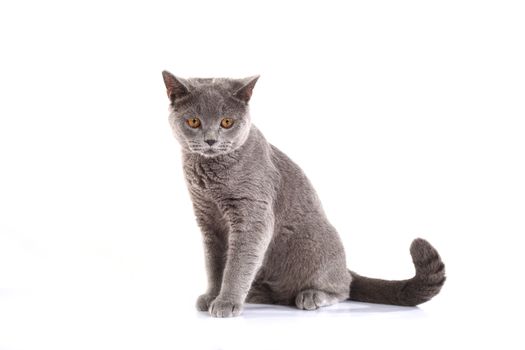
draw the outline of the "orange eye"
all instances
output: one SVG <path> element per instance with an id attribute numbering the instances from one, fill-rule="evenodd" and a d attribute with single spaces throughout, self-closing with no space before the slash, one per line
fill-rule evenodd
<path id="1" fill-rule="evenodd" d="M 200 119 L 196 118 L 191 118 L 186 121 L 188 125 L 192 128 L 197 128 L 201 126 L 201 122 Z"/>
<path id="2" fill-rule="evenodd" d="M 233 119 L 229 118 L 223 118 L 221 121 L 221 127 L 225 128 L 226 129 L 230 128 L 233 124 L 234 123 Z"/>

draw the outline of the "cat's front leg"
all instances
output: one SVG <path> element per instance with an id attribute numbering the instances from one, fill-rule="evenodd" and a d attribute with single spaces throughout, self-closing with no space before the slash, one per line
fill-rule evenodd
<path id="1" fill-rule="evenodd" d="M 245 300 L 256 274 L 262 264 L 267 248 L 272 236 L 274 219 L 270 207 L 266 202 L 262 201 L 255 203 L 243 203 L 247 199 L 241 199 L 234 205 L 235 211 L 228 211 L 231 227 L 228 243 L 228 252 L 220 293 L 210 306 L 209 311 L 213 317 L 228 317 L 240 315 Z M 248 210 L 239 209 L 244 205 Z"/>
<path id="2" fill-rule="evenodd" d="M 214 203 L 208 199 L 204 198 L 197 193 L 191 193 L 194 205 L 194 211 L 203 236 L 205 259 L 205 264 L 207 273 L 208 283 L 207 291 L 197 298 L 196 306 L 199 311 L 208 311 L 209 307 L 220 291 L 223 272 L 226 260 L 228 232 L 228 225 Z"/>
<path id="3" fill-rule="evenodd" d="M 205 256 L 205 264 L 207 273 L 208 285 L 206 292 L 197 298 L 196 306 L 198 311 L 208 311 L 211 304 L 219 294 L 221 286 L 223 272 L 225 264 L 226 249 L 226 235 L 220 234 L 213 230 L 202 230 L 203 236 Z"/>

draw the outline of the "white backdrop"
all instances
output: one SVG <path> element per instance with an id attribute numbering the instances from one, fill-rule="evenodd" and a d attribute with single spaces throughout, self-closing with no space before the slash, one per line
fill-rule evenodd
<path id="1" fill-rule="evenodd" d="M 521 1 L 457 1 L 278 2 L 221 1 L 111 2 L 4 1 L 0 5 L 0 349 L 168 349 L 179 348 L 234 349 L 318 347 L 415 347 L 440 348 L 452 345 L 488 345 L 519 348 L 524 343 L 511 316 L 523 316 L 523 249 L 519 239 L 525 232 L 525 64 L 525 10 Z M 252 99 L 252 118 L 268 139 L 301 165 L 318 191 L 328 216 L 346 243 L 348 266 L 365 275 L 401 279 L 413 274 L 408 248 L 413 237 L 425 237 L 438 248 L 447 267 L 448 281 L 437 298 L 412 311 L 375 306 L 365 309 L 356 302 L 309 314 L 285 308 L 249 307 L 242 318 L 219 321 L 194 312 L 194 300 L 205 288 L 202 247 L 182 175 L 179 149 L 167 125 L 167 100 L 161 76 L 163 68 L 183 77 L 239 77 L 261 74 Z"/>

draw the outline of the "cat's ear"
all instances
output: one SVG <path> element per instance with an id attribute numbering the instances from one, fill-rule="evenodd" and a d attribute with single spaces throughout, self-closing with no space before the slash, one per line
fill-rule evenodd
<path id="1" fill-rule="evenodd" d="M 239 80 L 240 84 L 241 82 L 241 87 L 236 90 L 233 94 L 233 96 L 242 101 L 246 103 L 248 103 L 252 95 L 253 89 L 256 83 L 259 78 L 258 74 L 257 76 L 254 76 Z"/>
<path id="2" fill-rule="evenodd" d="M 162 73 L 165 85 L 167 90 L 167 94 L 171 101 L 175 101 L 176 100 L 184 97 L 190 94 L 187 81 L 181 78 L 179 78 L 167 71 L 163 71 Z"/>

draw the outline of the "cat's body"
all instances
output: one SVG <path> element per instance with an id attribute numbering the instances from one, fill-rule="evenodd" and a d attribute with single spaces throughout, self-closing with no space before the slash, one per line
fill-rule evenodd
<path id="1" fill-rule="evenodd" d="M 250 121 L 248 104 L 256 78 L 240 80 L 216 79 L 182 80 L 164 71 L 164 78 L 171 102 L 170 121 L 176 137 L 183 147 L 184 171 L 198 223 L 203 233 L 208 277 L 208 291 L 197 300 L 198 309 L 219 317 L 238 316 L 244 302 L 286 304 L 309 310 L 348 299 L 403 305 L 415 305 L 428 300 L 438 293 L 444 281 L 444 267 L 437 253 L 425 240 L 414 240 L 411 251 L 416 269 L 416 277 L 403 281 L 388 281 L 365 278 L 347 270 L 344 250 L 336 231 L 327 219 L 315 191 L 301 169 L 283 153 L 268 143 L 261 133 Z"/>
<path id="2" fill-rule="evenodd" d="M 227 232 L 228 223 L 224 218 L 232 215 L 242 221 L 249 218 L 256 229 L 240 232 L 242 240 L 257 240 L 256 248 L 264 258 L 256 264 L 261 265 L 248 296 L 248 302 L 292 304 L 302 290 L 317 290 L 326 292 L 333 296 L 334 301 L 349 298 L 350 276 L 347 269 L 343 247 L 335 230 L 326 219 L 319 201 L 309 182 L 300 169 L 285 155 L 274 147 L 268 144 L 258 129 L 252 125 L 248 139 L 239 149 L 231 153 L 211 158 L 206 158 L 196 154 L 184 154 L 184 168 L 200 226 L 224 227 Z M 224 234 L 221 238 L 227 241 L 228 235 Z"/>

